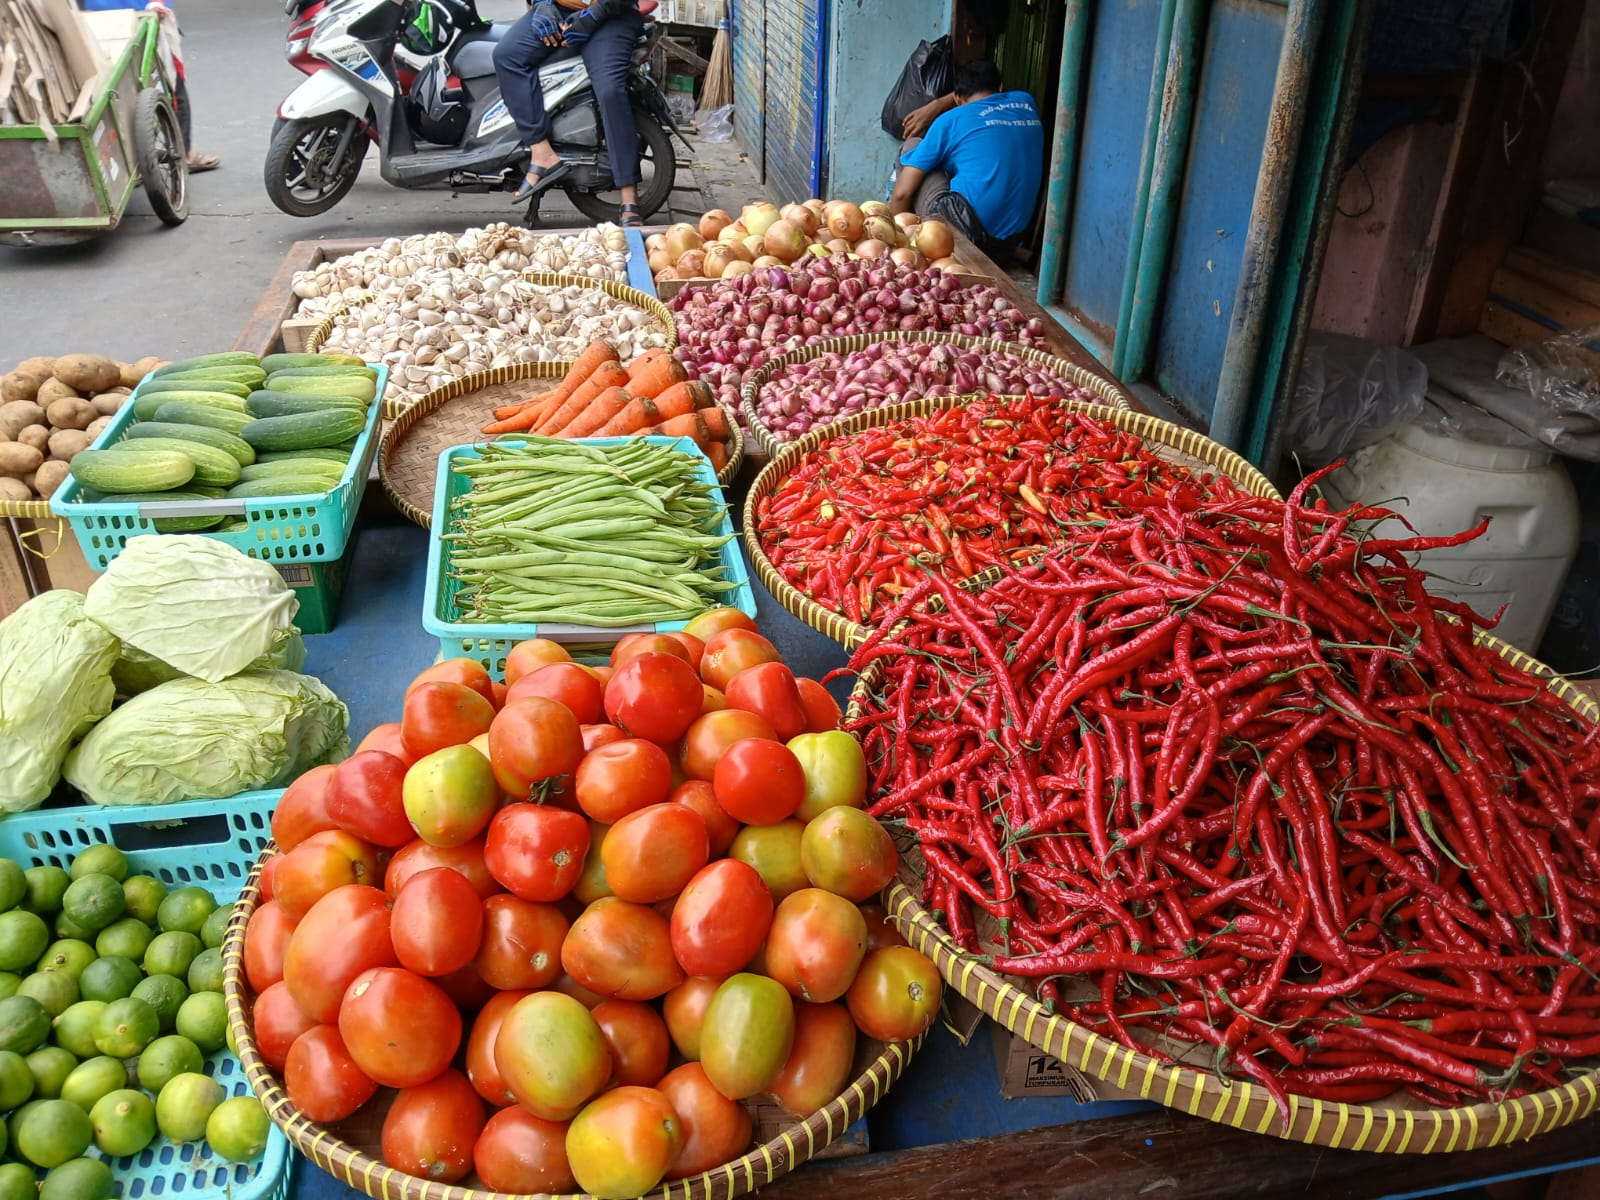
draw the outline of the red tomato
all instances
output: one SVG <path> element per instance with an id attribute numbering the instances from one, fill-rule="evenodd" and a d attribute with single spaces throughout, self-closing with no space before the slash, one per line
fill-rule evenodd
<path id="1" fill-rule="evenodd" d="M 766 943 L 766 973 L 796 997 L 816 1003 L 833 1001 L 845 995 L 865 954 L 867 935 L 865 919 L 855 905 L 832 893 L 816 888 L 805 888 L 785 898 L 776 908 Z"/>
<path id="2" fill-rule="evenodd" d="M 306 1119 L 323 1123 L 337 1122 L 353 1114 L 375 1094 L 378 1085 L 361 1071 L 347 1050 L 337 1028 L 323 1023 L 312 1028 L 297 1038 L 288 1052 L 284 1068 L 284 1085 L 290 1101 Z"/>
<path id="3" fill-rule="evenodd" d="M 468 1039 L 465 1057 L 465 1066 L 468 1079 L 479 1096 L 492 1105 L 501 1107 L 515 1103 L 515 1098 L 506 1085 L 494 1060 L 494 1044 L 505 1015 L 518 1000 L 533 993 L 523 990 L 497 991 L 483 1006 L 473 1023 Z"/>
<path id="4" fill-rule="evenodd" d="M 806 731 L 806 714 L 793 672 L 780 662 L 765 662 L 746 669 L 733 677 L 724 689 L 728 706 L 760 714 L 773 728 L 779 739 L 786 741 Z"/>
<path id="5" fill-rule="evenodd" d="M 856 1044 L 856 1026 L 846 1006 L 837 1003 L 815 1004 L 795 1004 L 795 1038 L 789 1057 L 777 1079 L 768 1087 L 769 1094 L 793 1117 L 803 1120 L 838 1096 L 851 1076 Z"/>
<path id="6" fill-rule="evenodd" d="M 649 1191 L 660 1182 L 681 1152 L 684 1136 L 678 1115 L 664 1095 L 650 1087 L 622 1086 L 606 1092 L 574 1117 L 566 1138 L 568 1160 L 581 1189 L 600 1196 L 633 1197 Z"/>
<path id="7" fill-rule="evenodd" d="M 282 1072 L 290 1049 L 296 1038 L 317 1025 L 299 1009 L 285 985 L 280 981 L 262 990 L 256 997 L 250 1009 L 250 1021 L 258 1052 L 268 1067 L 275 1072 Z"/>
<path id="8" fill-rule="evenodd" d="M 898 854 L 889 834 L 875 818 L 861 809 L 840 806 L 828 809 L 807 824 L 802 838 L 801 849 L 802 866 L 812 884 L 856 902 L 863 901 L 879 894 L 894 878 L 899 865 Z"/>
<path id="9" fill-rule="evenodd" d="M 413 1088 L 437 1077 L 447 1067 L 459 1048 L 462 1030 L 460 1012 L 437 984 L 399 967 L 382 967 L 363 972 L 347 987 L 338 1014 L 338 1028 L 350 1054 L 363 1072 L 384 1087 Z"/>
<path id="10" fill-rule="evenodd" d="M 400 965 L 423 976 L 443 976 L 467 966 L 474 959 L 482 940 L 483 912 L 478 894 L 465 877 L 447 867 L 438 867 L 412 875 L 394 898 L 391 919 L 391 936 Z"/>
<path id="11" fill-rule="evenodd" d="M 594 676 L 601 685 L 603 689 L 609 681 L 614 673 L 614 668 L 608 665 L 592 665 L 587 668 Z"/>
<path id="12" fill-rule="evenodd" d="M 730 707 L 723 693 L 707 684 L 702 684 L 703 696 L 700 714 L 702 716 L 709 712 L 724 710 Z"/>
<path id="13" fill-rule="evenodd" d="M 850 1013 L 863 1034 L 884 1041 L 903 1040 L 918 1036 L 929 1028 L 939 1012 L 942 982 L 937 968 L 927 956 L 907 946 L 883 948 L 867 955 L 849 988 L 846 998 Z"/>
<path id="14" fill-rule="evenodd" d="M 609 664 L 614 671 L 629 661 L 645 653 L 665 653 L 682 659 L 692 667 L 697 667 L 698 657 L 691 657 L 688 643 L 668 634 L 637 633 L 624 636 L 613 649 Z"/>
<path id="15" fill-rule="evenodd" d="M 699 664 L 704 652 L 705 641 L 685 631 L 675 631 L 665 635 L 678 642 L 686 652 L 686 661 L 698 671 Z"/>
<path id="16" fill-rule="evenodd" d="M 493 682 L 482 662 L 473 659 L 458 657 L 434 664 L 417 675 L 407 687 L 407 695 L 425 683 L 446 682 L 465 686 L 477 692 L 493 704 L 494 700 Z"/>
<path id="17" fill-rule="evenodd" d="M 601 851 L 606 880 L 613 894 L 631 902 L 649 904 L 675 896 L 706 863 L 709 856 L 709 836 L 704 818 L 686 804 L 660 803 L 625 815 L 610 827 Z"/>
<path id="18" fill-rule="evenodd" d="M 578 1186 L 567 1161 L 565 1140 L 569 1122 L 545 1121 L 517 1105 L 503 1109 L 490 1117 L 474 1148 L 474 1170 L 485 1188 L 497 1193 L 517 1195 L 570 1193 Z"/>
<path id="19" fill-rule="evenodd" d="M 536 695 L 567 705 L 581 724 L 594 724 L 604 720 L 603 687 L 587 669 L 574 662 L 549 664 L 521 678 L 508 689 L 508 702 Z"/>
<path id="20" fill-rule="evenodd" d="M 571 656 L 565 647 L 551 640 L 535 638 L 516 644 L 508 654 L 504 672 L 505 680 L 508 687 L 515 684 L 520 678 L 550 663 L 571 661 Z"/>
<path id="21" fill-rule="evenodd" d="M 278 861 L 273 879 L 273 896 L 288 916 L 298 920 L 321 898 L 338 887 L 354 884 L 376 884 L 378 868 L 377 858 L 371 846 L 339 828 L 311 835 Z"/>
<path id="22" fill-rule="evenodd" d="M 509 689 L 505 683 L 495 680 L 491 680 L 491 701 L 497 711 L 504 706 Z"/>
<path id="23" fill-rule="evenodd" d="M 712 998 L 725 977 L 688 977 L 663 997 L 663 1016 L 674 1045 L 685 1058 L 695 1061 L 699 1059 L 705 1014 Z"/>
<path id="24" fill-rule="evenodd" d="M 613 1058 L 613 1082 L 623 1085 L 654 1086 L 666 1072 L 671 1046 L 665 1021 L 653 1006 L 641 1002 L 609 999 L 592 1008 L 591 1013 L 605 1037 Z"/>
<path id="25" fill-rule="evenodd" d="M 701 613 L 687 622 L 685 631 L 707 643 L 716 635 L 728 629 L 735 628 L 756 632 L 757 626 L 753 618 L 736 608 L 724 607 Z"/>
<path id="26" fill-rule="evenodd" d="M 673 911 L 670 924 L 673 951 L 683 969 L 691 976 L 729 975 L 746 967 L 765 939 L 775 910 L 772 895 L 755 868 L 733 859 L 721 859 L 703 868 L 687 883 Z"/>
<path id="27" fill-rule="evenodd" d="M 582 985 L 568 975 L 564 974 L 551 986 L 550 990 L 558 991 L 576 999 L 591 1011 L 606 998 Z"/>
<path id="28" fill-rule="evenodd" d="M 312 768 L 293 782 L 282 794 L 271 816 L 272 838 L 281 852 L 288 852 L 312 834 L 337 828 L 337 824 L 327 812 L 326 799 L 329 782 L 334 771 L 334 765 L 324 764 Z"/>
<path id="29" fill-rule="evenodd" d="M 700 665 L 701 675 L 705 683 L 724 691 L 732 679 L 744 670 L 764 662 L 781 662 L 781 655 L 770 641 L 758 633 L 742 628 L 728 628 L 708 638 Z"/>
<path id="30" fill-rule="evenodd" d="M 574 789 L 579 806 L 592 819 L 609 824 L 632 812 L 664 801 L 672 790 L 671 763 L 665 751 L 653 743 L 642 739 L 630 738 L 601 745 L 585 756 L 575 772 Z"/>
<path id="31" fill-rule="evenodd" d="M 380 751 L 364 751 L 345 760 L 336 767 L 329 783 L 326 804 L 329 815 L 340 828 L 377 846 L 396 847 L 404 845 L 416 836 L 404 808 L 403 784 L 409 767 L 401 759 Z"/>
<path id="32" fill-rule="evenodd" d="M 355 749 L 355 754 L 371 750 L 384 752 L 399 758 L 409 766 L 417 757 L 405 748 L 400 722 L 389 722 L 374 727 Z"/>
<path id="33" fill-rule="evenodd" d="M 684 772 L 689 778 L 711 781 L 717 763 L 730 747 L 740 741 L 751 739 L 776 740 L 776 733 L 765 719 L 757 714 L 740 709 L 727 708 L 704 714 L 693 722 L 685 735 L 681 757 Z"/>
<path id="34" fill-rule="evenodd" d="M 296 923 L 275 900 L 257 906 L 247 922 L 243 957 L 245 973 L 250 987 L 259 994 L 282 980 L 284 958 Z"/>
<path id="35" fill-rule="evenodd" d="M 482 979 L 473 963 L 465 967 L 445 975 L 435 977 L 434 981 L 463 1013 L 480 1010 L 498 991 Z"/>
<path id="36" fill-rule="evenodd" d="M 489 728 L 496 715 L 491 694 L 486 696 L 463 684 L 444 682 L 425 682 L 414 686 L 406 695 L 401 721 L 403 741 L 410 752 L 419 758 L 449 746 L 464 745 Z"/>
<path id="37" fill-rule="evenodd" d="M 604 838 L 611 826 L 590 821 L 590 845 L 583 867 L 570 895 L 570 899 L 582 905 L 586 905 L 601 897 L 614 894 L 607 881 L 602 853 Z"/>
<path id="38" fill-rule="evenodd" d="M 403 808 L 412 829 L 426 842 L 443 846 L 459 845 L 479 836 L 500 804 L 502 795 L 487 755 L 470 746 L 451 746 L 425 756 L 406 770 L 402 788 Z"/>
<path id="39" fill-rule="evenodd" d="M 667 1178 L 685 1178 L 718 1167 L 739 1157 L 749 1146 L 753 1134 L 750 1114 L 740 1104 L 725 1097 L 711 1084 L 699 1062 L 690 1062 L 674 1069 L 659 1081 L 657 1088 L 668 1100 L 678 1114 L 684 1130 L 683 1147 Z"/>
<path id="40" fill-rule="evenodd" d="M 609 719 L 635 737 L 657 742 L 671 742 L 682 736 L 699 713 L 703 698 L 703 689 L 694 669 L 683 659 L 667 653 L 649 652 L 630 659 L 619 667 L 604 689 L 605 709 Z"/>
<path id="41" fill-rule="evenodd" d="M 514 800 L 529 799 L 535 784 L 572 773 L 584 755 L 579 722 L 565 705 L 539 697 L 509 702 L 495 717 L 488 731 L 492 765 L 499 784 Z"/>
<path id="42" fill-rule="evenodd" d="M 837 729 L 842 718 L 842 712 L 838 703 L 820 682 L 807 678 L 798 678 L 796 682 L 806 716 L 806 731 L 812 733 L 828 732 Z"/>
<path id="43" fill-rule="evenodd" d="M 709 856 L 714 859 L 723 855 L 731 845 L 739 830 L 739 823 L 725 812 L 716 801 L 713 787 L 709 782 L 701 780 L 688 780 L 675 787 L 668 798 L 669 802 L 682 804 L 695 810 L 706 824 L 709 838 Z"/>
<path id="44" fill-rule="evenodd" d="M 806 783 L 803 769 L 795 754 L 779 742 L 750 738 L 732 745 L 717 763 L 712 781 L 717 801 L 731 816 L 747 824 L 769 825 L 790 817 L 805 799 Z"/>
<path id="45" fill-rule="evenodd" d="M 588 724 L 580 726 L 583 743 L 583 750 L 586 755 L 601 746 L 624 740 L 626 736 L 624 732 L 615 726 L 608 724 Z"/>
<path id="46" fill-rule="evenodd" d="M 396 961 L 391 940 L 389 897 L 376 887 L 353 885 L 335 889 L 318 901 L 295 928 L 285 956 L 284 979 L 297 1004 L 310 1017 L 325 1025 L 335 1022 L 346 989 L 357 976 L 369 969 L 393 965 Z"/>
<path id="47" fill-rule="evenodd" d="M 272 854 L 263 861 L 257 881 L 261 903 L 274 899 L 277 872 L 284 857 L 282 854 Z"/>
<path id="48" fill-rule="evenodd" d="M 528 901 L 555 902 L 570 893 L 581 873 L 590 843 L 589 824 L 581 814 L 541 805 L 516 803 L 503 808 L 490 823 L 483 852 L 487 868 L 497 881 L 515 895 Z"/>
<path id="49" fill-rule="evenodd" d="M 729 857 L 745 862 L 758 872 L 777 902 L 810 884 L 801 865 L 800 850 L 804 827 L 801 822 L 791 819 L 764 826 L 749 826 L 741 828 L 728 852 Z"/>
<path id="50" fill-rule="evenodd" d="M 579 1111 L 610 1080 L 613 1065 L 610 1049 L 596 1020 L 580 1002 L 559 992 L 537 991 L 519 1001 L 505 1015 L 495 1041 L 494 1058 L 505 1083 L 523 1106 L 547 1120 L 566 1120 Z"/>
<path id="51" fill-rule="evenodd" d="M 859 905 L 867 925 L 868 935 L 867 949 L 868 953 L 886 946 L 907 945 L 906 939 L 890 918 L 885 907 L 879 903 Z"/>
<path id="52" fill-rule="evenodd" d="M 434 846 L 419 839 L 410 843 L 397 852 L 387 865 L 383 886 L 390 896 L 396 896 L 407 880 L 417 873 L 437 867 L 447 867 L 462 875 L 473 887 L 480 899 L 485 899 L 501 890 L 488 871 L 483 859 L 484 841 L 480 837 L 454 847 Z"/>
<path id="53" fill-rule="evenodd" d="M 474 962 L 477 972 L 484 981 L 501 990 L 519 990 L 546 987 L 562 974 L 561 951 L 569 927 L 567 919 L 555 905 L 526 901 L 510 895 L 498 895 L 484 902 L 483 938 Z"/>
<path id="54" fill-rule="evenodd" d="M 683 980 L 683 972 L 673 956 L 668 920 L 651 908 L 607 896 L 589 905 L 573 924 L 561 949 L 562 968 L 578 983 L 603 996 L 633 1000 L 647 1000 L 664 994 Z"/>
<path id="55" fill-rule="evenodd" d="M 473 1148 L 486 1123 L 482 1103 L 464 1076 L 456 1070 L 446 1070 L 432 1081 L 400 1091 L 394 1098 L 382 1126 L 381 1147 L 384 1164 L 425 1180 L 453 1183 L 463 1179 L 473 1169 Z"/>

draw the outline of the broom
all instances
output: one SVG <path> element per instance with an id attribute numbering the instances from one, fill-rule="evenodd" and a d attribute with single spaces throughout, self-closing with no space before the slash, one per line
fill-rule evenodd
<path id="1" fill-rule="evenodd" d="M 699 111 L 706 112 L 732 104 L 731 44 L 726 7 L 724 7 L 713 45 L 699 103 Z"/>

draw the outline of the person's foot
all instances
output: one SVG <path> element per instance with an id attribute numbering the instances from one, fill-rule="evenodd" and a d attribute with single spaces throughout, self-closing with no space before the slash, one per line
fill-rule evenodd
<path id="1" fill-rule="evenodd" d="M 643 221 L 636 203 L 623 203 L 620 207 L 621 211 L 620 226 L 625 229 L 632 229 L 642 228 Z"/>
<path id="2" fill-rule="evenodd" d="M 187 169 L 189 173 L 200 173 L 217 169 L 220 165 L 220 158 L 216 155 L 191 152 L 187 155 Z"/>
<path id="3" fill-rule="evenodd" d="M 558 159 L 553 164 L 543 165 L 535 163 L 531 165 L 522 185 L 514 194 L 513 203 L 518 204 L 525 202 L 549 187 L 570 172 L 572 166 L 564 160 Z"/>

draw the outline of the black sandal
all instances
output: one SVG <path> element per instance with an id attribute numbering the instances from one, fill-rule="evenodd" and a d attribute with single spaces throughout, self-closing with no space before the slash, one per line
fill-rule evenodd
<path id="1" fill-rule="evenodd" d="M 513 196 L 513 205 L 521 204 L 551 186 L 558 180 L 570 172 L 571 164 L 564 160 L 548 166 L 531 165 L 522 185 Z"/>
<path id="2" fill-rule="evenodd" d="M 621 208 L 620 227 L 624 229 L 638 229 L 643 227 L 643 220 L 639 212 L 638 205 L 634 203 L 622 203 Z"/>

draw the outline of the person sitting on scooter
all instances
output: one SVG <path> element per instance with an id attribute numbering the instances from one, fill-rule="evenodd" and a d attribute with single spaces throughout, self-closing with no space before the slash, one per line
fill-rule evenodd
<path id="1" fill-rule="evenodd" d="M 613 179 L 620 192 L 623 227 L 642 225 L 637 206 L 637 185 L 639 181 L 638 137 L 629 102 L 627 83 L 634 47 L 644 25 L 635 0 L 559 0 L 559 8 L 575 11 L 564 17 L 553 0 L 536 0 L 505 34 L 494 51 L 494 64 L 505 104 L 530 150 L 530 168 L 513 201 L 520 204 L 557 182 L 571 169 L 548 142 L 549 125 L 538 77 L 538 67 L 562 47 L 579 48 L 594 89 L 609 153 Z"/>

